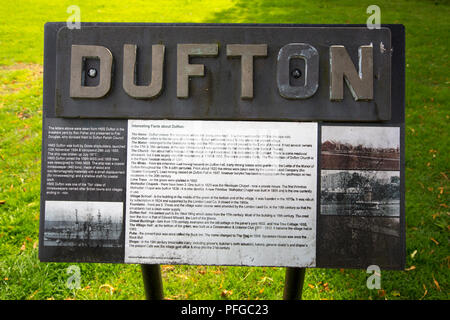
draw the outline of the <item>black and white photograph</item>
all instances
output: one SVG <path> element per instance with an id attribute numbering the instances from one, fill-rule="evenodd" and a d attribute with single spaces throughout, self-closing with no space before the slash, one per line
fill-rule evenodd
<path id="1" fill-rule="evenodd" d="M 397 217 L 400 215 L 400 175 L 399 171 L 380 171 L 354 170 L 322 170 L 321 175 L 321 214 L 328 215 L 380 216 Z"/>
<path id="2" fill-rule="evenodd" d="M 399 217 L 361 216 L 329 216 L 324 216 L 321 223 L 322 231 L 318 237 L 319 247 L 317 258 L 321 264 L 327 267 L 338 267 L 343 264 L 351 262 L 355 267 L 365 268 L 377 262 L 376 264 L 382 265 L 386 268 L 393 268 L 398 267 L 398 257 L 402 250 L 401 230 Z"/>
<path id="3" fill-rule="evenodd" d="M 69 201 L 45 201 L 45 221 L 44 242 L 45 246 L 63 246 L 92 248 L 115 247 L 123 247 L 123 202 Z"/>
<path id="4" fill-rule="evenodd" d="M 400 127 L 376 127 L 354 126 L 322 126 L 321 161 L 321 165 L 322 169 L 340 169 L 363 170 L 399 170 L 400 166 Z"/>

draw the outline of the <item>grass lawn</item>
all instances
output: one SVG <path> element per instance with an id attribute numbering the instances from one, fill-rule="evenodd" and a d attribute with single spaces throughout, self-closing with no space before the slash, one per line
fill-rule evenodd
<path id="1" fill-rule="evenodd" d="M 366 270 L 307 269 L 304 293 L 304 299 L 449 299 L 450 262 L 449 239 L 449 111 L 449 27 L 450 5 L 448 1 L 390 1 L 380 0 L 375 3 L 381 8 L 381 23 L 400 23 L 406 26 L 406 190 L 407 258 L 405 271 L 381 271 L 381 290 L 369 290 L 366 286 Z M 3 1 L 0 13 L 0 155 L 0 299 L 144 299 L 144 293 L 139 265 L 77 264 L 81 270 L 81 289 L 71 290 L 66 287 L 68 264 L 39 263 L 38 252 L 42 102 L 43 25 L 48 21 L 67 21 L 66 9 L 74 1 L 44 1 L 18 0 L 14 2 Z M 373 1 L 334 0 L 330 1 L 275 0 L 269 1 L 246 1 L 218 0 L 136 1 L 99 0 L 80 4 L 82 21 L 115 22 L 192 22 L 235 23 L 367 23 L 366 9 Z M 172 299 L 281 299 L 284 281 L 284 268 L 213 267 L 203 266 L 161 266 L 166 297 Z"/>

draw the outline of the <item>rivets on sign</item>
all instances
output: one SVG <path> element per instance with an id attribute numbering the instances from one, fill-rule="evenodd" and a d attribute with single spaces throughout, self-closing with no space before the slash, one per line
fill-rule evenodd
<path id="1" fill-rule="evenodd" d="M 300 78 L 302 76 L 302 72 L 298 69 L 294 69 L 291 73 L 291 76 L 296 79 Z"/>
<path id="2" fill-rule="evenodd" d="M 87 73 L 89 77 L 94 78 L 95 78 L 97 74 L 97 70 L 94 68 L 90 68 Z"/>

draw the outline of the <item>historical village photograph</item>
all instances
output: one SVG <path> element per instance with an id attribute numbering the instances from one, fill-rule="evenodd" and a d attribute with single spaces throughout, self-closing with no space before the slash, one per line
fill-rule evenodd
<path id="1" fill-rule="evenodd" d="M 45 201 L 45 219 L 44 246 L 69 246 L 95 248 L 98 247 L 123 247 L 123 202 L 99 202 L 77 201 Z"/>
<path id="2" fill-rule="evenodd" d="M 321 177 L 321 214 L 332 215 L 382 216 L 396 217 L 400 215 L 400 180 L 399 171 L 366 171 L 336 170 L 322 170 Z"/>
<path id="3" fill-rule="evenodd" d="M 346 126 L 322 126 L 322 133 L 321 156 L 321 169 L 351 169 L 355 170 L 359 169 L 366 170 L 400 170 L 400 128 L 396 127 L 376 127 Z"/>

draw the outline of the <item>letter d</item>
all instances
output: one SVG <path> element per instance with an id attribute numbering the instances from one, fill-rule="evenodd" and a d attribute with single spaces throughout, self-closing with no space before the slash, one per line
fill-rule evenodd
<path id="1" fill-rule="evenodd" d="M 71 54 L 70 93 L 70 98 L 92 98 L 90 99 L 100 98 L 106 95 L 110 89 L 111 81 L 111 70 L 113 57 L 109 49 L 103 46 L 85 45 L 72 45 Z M 84 86 L 82 82 L 83 76 L 84 62 L 85 58 L 98 58 L 100 61 L 99 84 L 96 86 Z"/>

